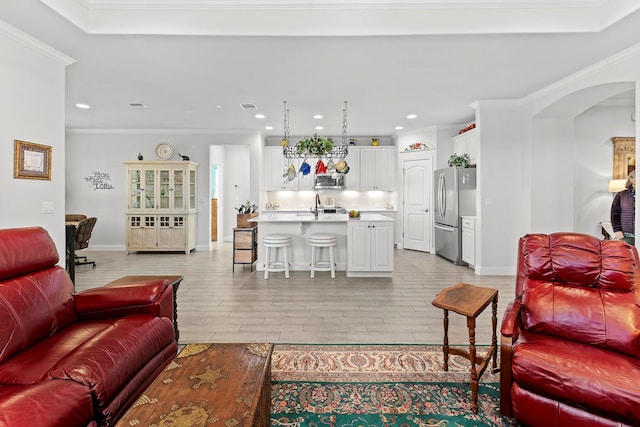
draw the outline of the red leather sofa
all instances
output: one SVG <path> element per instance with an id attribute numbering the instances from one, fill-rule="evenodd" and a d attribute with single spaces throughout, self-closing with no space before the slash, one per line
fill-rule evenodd
<path id="1" fill-rule="evenodd" d="M 514 417 L 520 425 L 537 427 L 562 426 L 640 426 L 640 279 L 640 265 L 636 248 L 620 241 L 602 241 L 592 236 L 575 233 L 551 234 L 531 234 L 520 239 L 516 283 L 516 298 L 508 304 L 501 327 L 501 414 Z"/>
<path id="2" fill-rule="evenodd" d="M 55 245 L 46 231 L 38 227 L 0 230 L 0 426 L 63 426 L 111 426 L 135 401 L 144 390 L 175 356 L 177 352 L 173 323 L 173 292 L 166 280 L 159 280 L 126 287 L 103 287 L 75 293 L 67 272 L 57 264 L 59 260 Z"/>

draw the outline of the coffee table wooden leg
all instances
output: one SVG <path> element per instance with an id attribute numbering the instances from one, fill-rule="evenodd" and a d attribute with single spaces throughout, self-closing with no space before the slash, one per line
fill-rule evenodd
<path id="1" fill-rule="evenodd" d="M 478 378 L 476 366 L 476 358 L 475 335 L 475 318 L 471 317 L 467 317 L 467 322 L 469 337 L 469 357 L 471 365 L 470 381 L 472 396 L 472 411 L 476 414 L 478 411 L 477 397 L 478 393 Z"/>
<path id="2" fill-rule="evenodd" d="M 444 325 L 444 341 L 443 345 L 444 361 L 444 371 L 448 371 L 448 361 L 449 351 L 448 330 L 448 326 L 449 322 L 448 315 L 448 310 L 444 309 L 444 320 L 443 318 Z"/>

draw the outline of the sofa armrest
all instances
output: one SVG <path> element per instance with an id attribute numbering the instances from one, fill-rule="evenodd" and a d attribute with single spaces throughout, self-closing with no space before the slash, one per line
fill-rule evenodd
<path id="1" fill-rule="evenodd" d="M 115 286 L 108 285 L 79 292 L 74 295 L 74 303 L 76 312 L 81 319 L 111 318 L 129 314 L 153 314 L 173 318 L 173 315 L 165 310 L 150 310 L 150 307 L 157 307 L 166 305 L 167 296 L 171 307 L 170 313 L 173 311 L 173 294 L 168 279 L 156 279 L 143 282 L 134 282 Z"/>
<path id="2" fill-rule="evenodd" d="M 521 329 L 520 312 L 522 305 L 521 301 L 517 299 L 510 302 L 507 307 L 504 314 L 501 326 L 500 361 L 500 411 L 502 415 L 509 417 L 513 416 L 511 393 L 512 379 L 512 350 L 513 344 L 517 339 Z"/>

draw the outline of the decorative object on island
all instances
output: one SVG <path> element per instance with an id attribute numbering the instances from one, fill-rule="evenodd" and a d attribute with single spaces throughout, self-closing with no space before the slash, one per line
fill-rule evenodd
<path id="1" fill-rule="evenodd" d="M 451 167 L 460 167 L 465 168 L 469 165 L 470 157 L 469 159 L 469 154 L 465 153 L 459 155 L 455 153 L 451 155 L 448 161 L 448 165 Z"/>
<path id="2" fill-rule="evenodd" d="M 52 147 L 18 140 L 14 140 L 14 178 L 44 180 L 51 180 L 51 158 Z"/>

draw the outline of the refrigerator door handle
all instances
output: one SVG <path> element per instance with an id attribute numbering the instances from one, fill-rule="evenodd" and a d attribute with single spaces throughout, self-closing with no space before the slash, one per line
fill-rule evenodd
<path id="1" fill-rule="evenodd" d="M 453 232 L 458 228 L 456 227 L 443 225 L 439 224 L 435 224 L 435 228 L 438 229 L 449 232 Z"/>
<path id="2" fill-rule="evenodd" d="M 445 218 L 446 210 L 446 197 L 445 176 L 442 172 L 439 177 L 438 190 L 438 200 L 439 214 L 441 219 Z"/>

